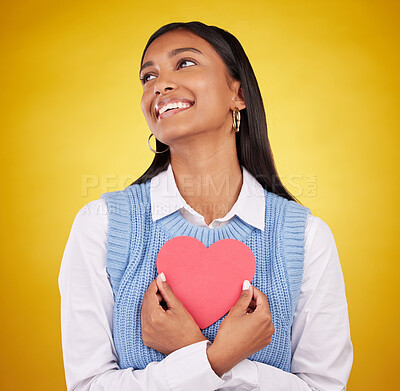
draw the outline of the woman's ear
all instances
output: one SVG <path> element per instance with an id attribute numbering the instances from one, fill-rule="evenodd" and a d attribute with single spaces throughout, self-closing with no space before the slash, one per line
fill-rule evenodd
<path id="1" fill-rule="evenodd" d="M 236 80 L 234 80 L 232 84 L 233 90 L 235 93 L 232 102 L 233 106 L 232 108 L 233 110 L 236 106 L 239 110 L 241 110 L 247 107 L 246 106 L 242 87 L 240 81 Z"/>

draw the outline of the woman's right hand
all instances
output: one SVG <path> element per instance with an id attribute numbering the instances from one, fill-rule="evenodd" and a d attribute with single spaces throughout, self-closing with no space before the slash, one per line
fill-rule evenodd
<path id="1" fill-rule="evenodd" d="M 207 350 L 207 355 L 211 366 L 216 374 L 220 376 L 232 368 L 241 361 L 269 345 L 275 330 L 273 325 L 267 296 L 262 292 L 250 284 L 249 289 L 242 291 L 238 300 L 221 323 L 213 344 Z"/>

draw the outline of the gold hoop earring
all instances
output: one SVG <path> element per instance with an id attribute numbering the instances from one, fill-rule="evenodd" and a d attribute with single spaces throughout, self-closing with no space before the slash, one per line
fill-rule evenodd
<path id="1" fill-rule="evenodd" d="M 151 133 L 149 137 L 148 138 L 148 145 L 150 150 L 155 153 L 163 153 L 168 151 L 169 149 L 169 145 L 168 148 L 163 151 L 157 151 L 152 148 L 150 144 L 150 138 L 155 135 Z"/>
<path id="2" fill-rule="evenodd" d="M 241 118 L 240 114 L 240 110 L 236 107 L 232 112 L 233 122 L 233 128 L 236 133 L 239 132 L 240 122 Z"/>

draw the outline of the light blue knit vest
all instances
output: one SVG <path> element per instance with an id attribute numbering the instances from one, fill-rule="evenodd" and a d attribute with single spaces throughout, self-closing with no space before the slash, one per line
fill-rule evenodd
<path id="1" fill-rule="evenodd" d="M 108 206 L 109 222 L 107 241 L 106 269 L 109 274 L 114 294 L 113 333 L 114 344 L 118 355 L 120 368 L 144 369 L 150 362 L 163 360 L 165 355 L 144 345 L 142 340 L 140 314 L 143 296 L 152 280 L 157 277 L 156 262 L 157 254 L 166 241 L 177 236 L 190 236 L 196 238 L 208 247 L 216 241 L 227 238 L 233 238 L 241 241 L 251 248 L 256 260 L 256 271 L 252 284 L 267 295 L 275 329 L 271 343 L 265 348 L 252 355 L 248 359 L 268 364 L 289 372 L 291 360 L 291 328 L 302 281 L 304 256 L 304 236 L 307 217 L 310 209 L 265 190 L 265 230 L 263 231 L 248 224 L 237 216 L 224 226 L 218 228 L 198 227 L 186 221 L 178 210 L 153 223 L 151 212 L 150 180 L 143 184 L 132 185 L 121 191 L 117 191 L 101 194 Z M 202 331 L 206 338 L 213 342 L 223 317 Z"/>

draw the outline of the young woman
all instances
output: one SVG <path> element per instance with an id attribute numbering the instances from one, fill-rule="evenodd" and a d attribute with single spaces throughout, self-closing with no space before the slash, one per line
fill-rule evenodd
<path id="1" fill-rule="evenodd" d="M 59 278 L 62 307 L 62 335 L 64 362 L 68 390 L 342 390 L 346 388 L 353 357 L 343 276 L 333 236 L 327 224 L 294 199 L 279 180 L 270 147 L 263 104 L 255 75 L 242 47 L 236 38 L 224 30 L 197 22 L 168 24 L 155 32 L 146 45 L 141 62 L 140 77 L 143 87 L 141 106 L 152 135 L 157 140 L 154 160 L 144 175 L 124 190 L 106 193 L 98 200 L 88 203 L 76 216 L 63 257 Z M 239 240 L 250 248 L 256 260 L 256 271 L 252 282 L 244 281 L 240 296 L 229 312 L 209 326 L 201 330 L 168 284 L 168 276 L 157 273 L 156 260 L 161 248 L 170 238 L 188 236 L 198 239 L 207 247 L 220 240 L 229 238 Z"/>

